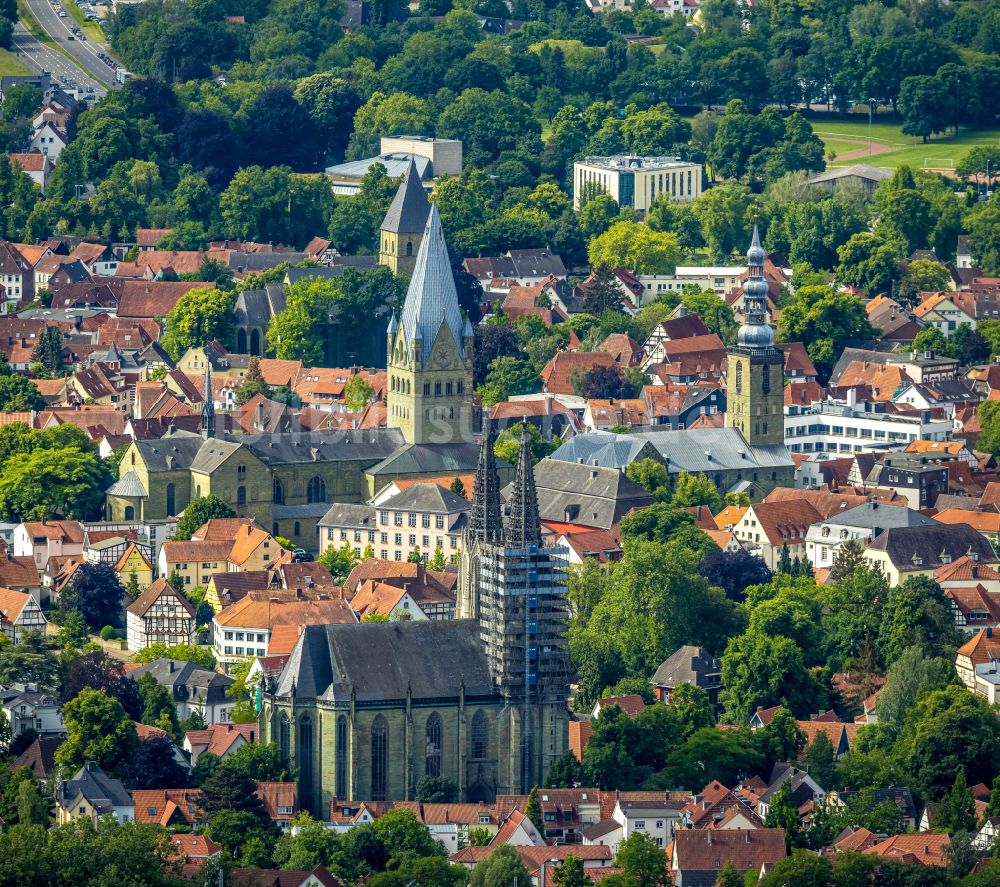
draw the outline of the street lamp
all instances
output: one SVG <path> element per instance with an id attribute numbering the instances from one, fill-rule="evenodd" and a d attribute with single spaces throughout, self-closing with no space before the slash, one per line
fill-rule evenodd
<path id="1" fill-rule="evenodd" d="M 870 97 L 868 100 L 869 110 L 869 123 L 868 130 L 869 152 L 870 157 L 872 153 L 872 122 L 874 109 L 876 101 L 875 99 Z"/>

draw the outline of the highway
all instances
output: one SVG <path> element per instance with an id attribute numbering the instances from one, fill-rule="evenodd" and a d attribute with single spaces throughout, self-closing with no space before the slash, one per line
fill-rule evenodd
<path id="1" fill-rule="evenodd" d="M 77 24 L 67 10 L 66 18 L 60 18 L 48 0 L 27 0 L 28 7 L 45 32 L 63 48 L 73 56 L 90 81 L 95 81 L 106 86 L 116 86 L 114 71 L 99 58 L 98 53 L 104 50 L 91 40 L 68 39 L 72 36 L 71 28 Z M 80 76 L 74 78 L 80 81 Z"/>
<path id="2" fill-rule="evenodd" d="M 36 40 L 27 30 L 22 23 L 16 22 L 14 28 L 11 49 L 21 61 L 34 71 L 48 71 L 57 82 L 61 83 L 60 78 L 75 79 L 81 86 L 85 95 L 88 87 L 94 88 L 93 98 L 100 98 L 107 90 L 102 82 L 84 74 L 82 70 L 59 51 Z"/>

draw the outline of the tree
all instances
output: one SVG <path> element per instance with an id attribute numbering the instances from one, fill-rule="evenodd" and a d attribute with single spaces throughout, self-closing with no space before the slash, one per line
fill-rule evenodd
<path id="1" fill-rule="evenodd" d="M 613 864 L 622 869 L 629 882 L 637 887 L 668 887 L 671 881 L 667 868 L 667 860 L 662 848 L 658 847 L 654 839 L 642 832 L 636 831 L 619 845 Z"/>
<path id="2" fill-rule="evenodd" d="M 836 269 L 836 275 L 839 282 L 855 286 L 870 297 L 889 291 L 898 272 L 897 260 L 900 254 L 906 254 L 894 244 L 888 242 L 881 236 L 866 232 L 862 232 L 852 236 L 837 249 L 839 263 Z"/>
<path id="3" fill-rule="evenodd" d="M 237 770 L 255 782 L 287 782 L 291 775 L 288 762 L 275 743 L 249 743 L 242 746 L 227 756 L 222 765 L 230 769 Z"/>
<path id="4" fill-rule="evenodd" d="M 497 848 L 494 852 L 477 864 L 473 869 L 469 879 L 471 887 L 511 887 L 514 883 L 526 885 L 530 883 L 530 876 L 520 857 L 514 848 L 508 845 L 504 845 Z"/>
<path id="5" fill-rule="evenodd" d="M 618 398 L 623 398 L 632 392 L 625 392 L 626 385 L 621 368 L 616 365 L 610 365 L 596 364 L 587 371 L 580 381 L 579 387 L 581 396 L 587 399 L 601 399 L 608 400 Z"/>
<path id="6" fill-rule="evenodd" d="M 169 736 L 154 736 L 140 741 L 121 768 L 121 778 L 130 791 L 140 790 L 184 788 L 187 784 L 187 772 L 176 760 L 176 748 Z"/>
<path id="7" fill-rule="evenodd" d="M 584 869 L 583 860 L 569 853 L 553 872 L 553 877 L 556 887 L 587 887 L 591 882 Z"/>
<path id="8" fill-rule="evenodd" d="M 451 492 L 463 497 L 466 497 L 466 492 L 464 484 L 460 477 L 456 476 L 453 480 L 449 488 Z"/>
<path id="9" fill-rule="evenodd" d="M 925 145 L 931 134 L 944 131 L 947 127 L 949 111 L 951 105 L 949 97 L 943 84 L 935 77 L 923 75 L 905 78 L 901 83 L 898 104 L 903 120 L 902 133 L 909 135 L 921 136 Z"/>
<path id="10" fill-rule="evenodd" d="M 56 761 L 67 775 L 74 773 L 87 762 L 96 762 L 107 772 L 113 775 L 117 774 L 121 765 L 129 758 L 138 741 L 134 724 L 120 702 L 93 688 L 84 688 L 75 698 L 64 706 L 62 712 L 66 727 L 67 738 L 58 748 L 55 755 Z"/>
<path id="11" fill-rule="evenodd" d="M 204 346 L 215 339 L 229 345 L 232 337 L 233 311 L 236 299 L 236 291 L 225 291 L 215 288 L 191 290 L 183 295 L 172 310 L 167 314 L 162 342 L 164 349 L 176 360 L 191 348 Z"/>
<path id="12" fill-rule="evenodd" d="M 204 668 L 214 668 L 215 660 L 210 650 L 195 645 L 185 644 L 170 646 L 163 644 L 152 644 L 133 655 L 132 661 L 139 663 L 149 663 L 164 658 L 191 662 Z"/>
<path id="13" fill-rule="evenodd" d="M 726 261 L 737 248 L 743 248 L 750 241 L 750 229 L 747 221 L 750 205 L 750 192 L 746 187 L 725 183 L 704 193 L 694 202 L 692 209 L 700 224 L 706 242 L 715 260 Z"/>
<path id="14" fill-rule="evenodd" d="M 883 660 L 890 663 L 896 660 L 905 649 L 913 645 L 919 645 L 928 656 L 943 655 L 958 646 L 955 626 L 949 603 L 939 585 L 927 576 L 911 577 L 891 590 L 883 614 L 882 626 L 879 637 L 879 645 Z"/>
<path id="15" fill-rule="evenodd" d="M 47 375 L 51 377 L 57 377 L 62 375 L 64 367 L 62 337 L 60 329 L 55 326 L 46 326 L 36 343 L 31 355 L 31 360 L 42 364 Z"/>
<path id="16" fill-rule="evenodd" d="M 800 816 L 792 795 L 790 782 L 786 781 L 769 805 L 765 820 L 765 827 L 784 829 L 786 848 L 790 853 L 792 847 L 799 841 L 801 830 Z"/>
<path id="17" fill-rule="evenodd" d="M 135 682 L 142 704 L 141 722 L 146 725 L 156 727 L 163 730 L 169 735 L 175 738 L 179 737 L 179 727 L 176 708 L 170 693 L 165 687 L 158 683 L 151 673 L 146 672 Z"/>
<path id="18" fill-rule="evenodd" d="M 926 694 L 917 701 L 904 724 L 902 735 L 905 750 L 903 763 L 912 777 L 912 784 L 923 798 L 932 802 L 942 799 L 953 784 L 955 774 L 964 768 L 967 780 L 973 784 L 992 780 L 995 774 L 995 763 L 1000 753 L 1000 727 L 987 703 L 962 687 L 955 685 Z"/>
<path id="19" fill-rule="evenodd" d="M 799 289 L 791 303 L 783 308 L 778 325 L 778 335 L 782 342 L 806 342 L 807 351 L 822 376 L 827 375 L 847 342 L 853 339 L 870 339 L 878 336 L 870 324 L 863 304 L 857 297 L 836 292 L 828 286 L 807 286 Z"/>
<path id="20" fill-rule="evenodd" d="M 820 732 L 806 748 L 803 759 L 809 773 L 820 786 L 832 790 L 835 786 L 834 748 L 826 733 Z"/>
<path id="21" fill-rule="evenodd" d="M 60 596 L 59 604 L 61 612 L 68 614 L 74 611 L 78 611 L 92 630 L 97 631 L 106 625 L 118 626 L 121 622 L 122 613 L 121 604 L 125 593 L 115 572 L 108 564 L 86 562 L 80 565 L 74 573 L 70 585 L 65 588 Z"/>
<path id="22" fill-rule="evenodd" d="M 107 466 L 97 453 L 96 448 L 84 449 L 74 445 L 50 449 L 37 449 L 20 459 L 7 461 L 0 472 L 0 512 L 9 520 L 40 520 L 60 516 L 70 519 L 85 519 L 100 512 L 105 491 L 111 481 Z M 24 378 L 20 377 L 0 377 L 0 390 L 8 378 Z M 30 406 L 13 407 L 8 406 L 4 409 L 36 409 Z"/>
<path id="23" fill-rule="evenodd" d="M 20 825 L 29 826 L 33 825 L 47 827 L 50 820 L 50 806 L 48 801 L 42 797 L 34 780 L 26 780 L 19 783 L 17 801 L 17 821 Z"/>
<path id="24" fill-rule="evenodd" d="M 613 223 L 607 230 L 591 240 L 588 250 L 589 261 L 593 266 L 606 265 L 613 268 L 623 267 L 635 273 L 652 274 L 672 274 L 683 255 L 677 234 L 655 231 L 645 224 L 624 220 Z"/>
<path id="25" fill-rule="evenodd" d="M 454 803 L 458 798 L 458 789 L 453 781 L 445 777 L 434 777 L 426 775 L 416 782 L 415 795 L 417 800 L 422 803 Z"/>
<path id="26" fill-rule="evenodd" d="M 649 457 L 630 462 L 626 468 L 626 474 L 628 478 L 649 492 L 660 502 L 669 501 L 671 494 L 671 481 L 668 471 L 662 463 Z"/>
<path id="27" fill-rule="evenodd" d="M 745 599 L 745 590 L 750 586 L 768 584 L 774 576 L 763 560 L 743 550 L 732 552 L 717 550 L 708 553 L 698 565 L 698 571 L 711 585 L 721 588 L 730 599 L 739 603 Z"/>
<path id="28" fill-rule="evenodd" d="M 337 549 L 331 544 L 318 559 L 330 572 L 335 581 L 342 584 L 357 564 L 357 557 L 346 541 L 341 549 Z"/>
<path id="29" fill-rule="evenodd" d="M 362 374 L 354 374 L 344 387 L 344 400 L 350 412 L 359 412 L 374 399 L 374 390 Z"/>
<path id="30" fill-rule="evenodd" d="M 960 770 L 956 773 L 954 783 L 950 791 L 934 809 L 932 826 L 935 830 L 946 831 L 952 836 L 959 831 L 975 832 L 977 828 L 977 819 L 974 801 L 972 794 L 966 786 L 966 780 L 964 771 Z"/>
<path id="31" fill-rule="evenodd" d="M 447 560 L 441 545 L 436 545 L 433 556 L 430 559 L 427 564 L 428 569 L 440 572 L 445 570 L 447 566 Z"/>
<path id="32" fill-rule="evenodd" d="M 826 696 L 815 676 L 807 669 L 802 652 L 796 643 L 786 637 L 765 635 L 757 631 L 749 631 L 730 640 L 722 657 L 723 700 L 727 719 L 734 723 L 746 723 L 758 706 L 785 704 L 795 714 L 802 717 L 822 708 Z"/>
<path id="33" fill-rule="evenodd" d="M 494 445 L 494 452 L 497 458 L 515 466 L 517 462 L 522 434 L 527 433 L 530 440 L 532 461 L 536 464 L 555 450 L 559 446 L 558 442 L 549 441 L 544 438 L 538 428 L 533 423 L 520 423 L 508 427 L 498 436 Z"/>
<path id="34" fill-rule="evenodd" d="M 674 506 L 685 508 L 701 505 L 707 506 L 710 511 L 714 513 L 722 509 L 722 500 L 717 488 L 708 476 L 704 474 L 692 475 L 682 471 L 677 477 L 673 497 L 671 501 Z"/>
<path id="35" fill-rule="evenodd" d="M 188 540 L 196 530 L 210 519 L 237 517 L 233 509 L 214 494 L 194 498 L 186 507 L 178 522 L 176 531 L 173 537 L 174 540 Z"/>
<path id="36" fill-rule="evenodd" d="M 59 646 L 65 651 L 71 652 L 81 650 L 90 641 L 90 631 L 82 614 L 76 608 L 62 616 L 62 623 L 60 627 L 58 639 Z"/>
<path id="37" fill-rule="evenodd" d="M 525 810 L 525 814 L 530 821 L 534 824 L 540 835 L 545 836 L 545 826 L 540 804 L 537 793 L 537 789 L 534 786 L 529 793 Z"/>
<path id="38" fill-rule="evenodd" d="M 847 539 L 837 547 L 830 573 L 830 580 L 837 583 L 851 574 L 864 560 L 865 545 L 860 539 Z"/>
<path id="39" fill-rule="evenodd" d="M 211 822 L 216 814 L 232 811 L 249 814 L 261 822 L 265 821 L 266 813 L 262 800 L 257 794 L 257 782 L 244 770 L 237 767 L 227 766 L 223 764 L 215 768 L 202 783 L 199 800 L 199 805 Z"/>
<path id="40" fill-rule="evenodd" d="M 505 356 L 496 358 L 490 365 L 485 384 L 476 390 L 483 399 L 484 406 L 490 406 L 508 400 L 514 395 L 533 393 L 541 387 L 541 379 L 538 374 L 527 361 Z"/>
<path id="41" fill-rule="evenodd" d="M 620 282 L 614 272 L 614 266 L 606 263 L 598 263 L 595 268 L 588 282 L 582 288 L 584 292 L 584 311 L 590 314 L 599 315 L 606 311 L 616 309 L 622 300 L 623 294 Z"/>
<path id="42" fill-rule="evenodd" d="M 0 643 L 0 683 L 7 684 L 18 682 L 36 683 L 45 688 L 52 688 L 57 682 L 59 670 L 57 660 L 52 656 L 47 646 L 45 636 L 39 630 L 27 630 L 21 637 L 20 643 L 14 645 L 5 636 Z"/>
<path id="43" fill-rule="evenodd" d="M 916 259 L 908 263 L 900 283 L 900 293 L 907 298 L 912 300 L 921 292 L 939 292 L 946 289 L 951 281 L 950 273 L 946 267 L 940 263 L 929 259 Z"/>

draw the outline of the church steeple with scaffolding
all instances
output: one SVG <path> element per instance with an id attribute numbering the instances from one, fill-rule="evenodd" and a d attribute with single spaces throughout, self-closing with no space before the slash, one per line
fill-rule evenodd
<path id="1" fill-rule="evenodd" d="M 473 505 L 464 539 L 458 594 L 457 618 L 475 619 L 493 681 L 510 705 L 511 744 L 516 740 L 523 753 L 511 757 L 511 771 L 499 776 L 512 792 L 526 792 L 543 780 L 553 761 L 566 749 L 568 725 L 569 660 L 565 635 L 568 610 L 566 591 L 566 550 L 543 545 L 529 435 L 522 433 L 514 481 L 507 491 L 506 515 L 501 513 L 492 428 L 486 419 Z"/>

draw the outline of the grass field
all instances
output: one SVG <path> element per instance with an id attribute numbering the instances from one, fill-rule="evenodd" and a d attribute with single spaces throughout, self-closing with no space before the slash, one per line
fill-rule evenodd
<path id="1" fill-rule="evenodd" d="M 925 145 L 920 138 L 904 135 L 899 124 L 874 121 L 871 130 L 872 143 L 890 150 L 872 154 L 870 160 L 864 156 L 846 160 L 836 159 L 831 166 L 849 165 L 868 161 L 873 165 L 894 168 L 905 164 L 918 169 L 927 166 L 950 168 L 954 166 L 971 147 L 978 144 L 1000 145 L 1000 128 L 985 130 L 962 130 L 958 136 L 944 135 L 933 138 Z M 812 120 L 813 128 L 823 141 L 840 155 L 867 148 L 869 136 L 867 115 L 857 120 Z"/>
<path id="2" fill-rule="evenodd" d="M 22 63 L 12 52 L 4 49 L 0 49 L 0 76 L 10 76 L 27 75 L 31 73 L 27 66 Z"/>

